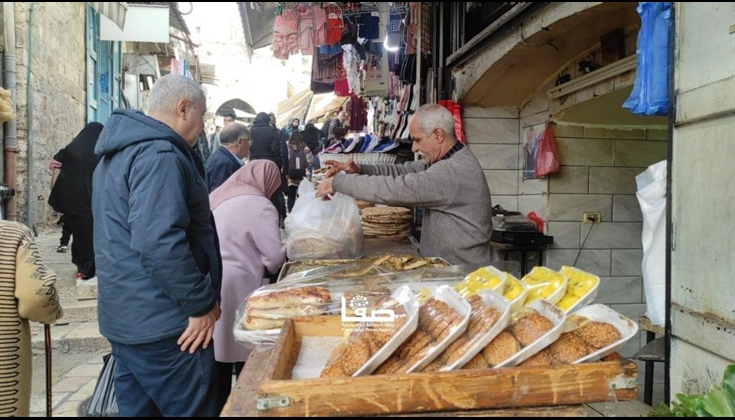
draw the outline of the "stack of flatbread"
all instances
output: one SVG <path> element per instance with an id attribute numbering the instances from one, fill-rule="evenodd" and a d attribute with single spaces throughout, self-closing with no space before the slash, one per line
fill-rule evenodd
<path id="1" fill-rule="evenodd" d="M 364 208 L 360 212 L 363 231 L 365 237 L 381 239 L 398 239 L 407 237 L 410 233 L 410 222 L 412 219 L 412 215 L 409 209 L 401 207 L 376 206 Z"/>
<path id="2" fill-rule="evenodd" d="M 375 206 L 374 204 L 367 201 L 357 199 L 356 201 L 358 208 L 360 211 L 366 208 Z"/>

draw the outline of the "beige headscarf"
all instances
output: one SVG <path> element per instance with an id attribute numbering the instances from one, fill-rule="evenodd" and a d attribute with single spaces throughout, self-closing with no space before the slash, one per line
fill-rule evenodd
<path id="1" fill-rule="evenodd" d="M 255 160 L 247 163 L 226 180 L 222 185 L 213 191 L 210 195 L 210 206 L 213 211 L 221 204 L 229 199 L 244 195 L 254 195 L 263 196 L 268 199 L 274 194 L 281 184 L 280 172 L 276 164 L 269 160 Z"/>

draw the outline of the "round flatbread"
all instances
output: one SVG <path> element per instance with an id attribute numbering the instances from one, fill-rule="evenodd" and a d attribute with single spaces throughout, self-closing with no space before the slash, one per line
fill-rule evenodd
<path id="1" fill-rule="evenodd" d="M 369 207 L 362 210 L 361 214 L 370 216 L 381 215 L 395 215 L 410 214 L 411 210 L 407 208 L 399 207 L 379 206 L 374 207 Z"/>

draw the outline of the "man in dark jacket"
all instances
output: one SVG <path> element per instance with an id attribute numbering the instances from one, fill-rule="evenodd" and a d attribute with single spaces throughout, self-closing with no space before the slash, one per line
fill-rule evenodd
<path id="1" fill-rule="evenodd" d="M 214 350 L 210 342 L 219 312 L 219 296 L 222 266 L 214 221 L 210 208 L 203 166 L 193 147 L 203 126 L 206 99 L 200 86 L 193 80 L 180 75 L 170 74 L 159 79 L 152 88 L 149 97 L 149 115 L 130 109 L 116 109 L 107 122 L 94 151 L 102 158 L 94 173 L 93 193 L 94 241 L 99 291 L 98 302 L 98 318 L 100 331 L 111 343 L 113 357 L 116 361 L 115 388 L 120 417 L 147 416 L 218 416 L 221 407 L 217 407 Z"/>
<path id="2" fill-rule="evenodd" d="M 212 155 L 205 165 L 205 170 L 207 177 L 207 185 L 210 193 L 222 184 L 244 164 L 243 160 L 248 156 L 250 145 L 250 132 L 245 126 L 239 123 L 232 123 L 227 126 L 221 131 L 220 136 L 221 147 L 216 151 Z"/>
<path id="3" fill-rule="evenodd" d="M 280 136 L 279 130 L 271 124 L 271 119 L 268 114 L 262 112 L 257 114 L 250 131 L 252 140 L 250 151 L 250 160 L 265 159 L 269 159 L 276 163 L 281 171 L 282 179 L 282 185 L 286 184 L 285 176 L 283 175 L 284 165 L 284 161 L 282 157 L 282 150 L 279 138 Z M 280 190 L 270 199 L 279 212 L 282 224 L 286 216 L 286 211 L 285 200 Z M 284 149 L 286 156 L 286 164 L 287 162 L 287 149 Z"/>

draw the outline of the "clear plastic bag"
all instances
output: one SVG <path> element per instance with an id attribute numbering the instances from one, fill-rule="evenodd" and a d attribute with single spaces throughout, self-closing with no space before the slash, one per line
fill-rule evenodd
<path id="1" fill-rule="evenodd" d="M 308 181 L 303 180 L 299 190 L 304 193 L 299 196 L 292 211 L 285 221 L 287 254 L 290 260 L 317 259 L 347 259 L 360 258 L 363 253 L 363 234 L 359 210 L 354 198 L 338 193 L 328 199 L 316 198 L 316 192 Z"/>
<path id="2" fill-rule="evenodd" d="M 378 270 L 378 274 L 362 276 L 352 276 L 348 273 L 358 270 L 360 266 L 352 264 L 317 268 L 296 273 L 275 284 L 264 286 L 255 291 L 240 304 L 233 327 L 233 333 L 235 340 L 247 347 L 268 348 L 274 346 L 281 328 L 286 318 L 293 317 L 313 316 L 343 313 L 343 308 L 348 310 L 352 298 L 359 296 L 366 299 L 369 305 L 377 305 L 384 298 L 404 286 L 415 294 L 428 286 L 433 289 L 443 284 L 455 285 L 477 267 L 471 266 L 452 266 L 395 273 L 385 273 Z"/>

